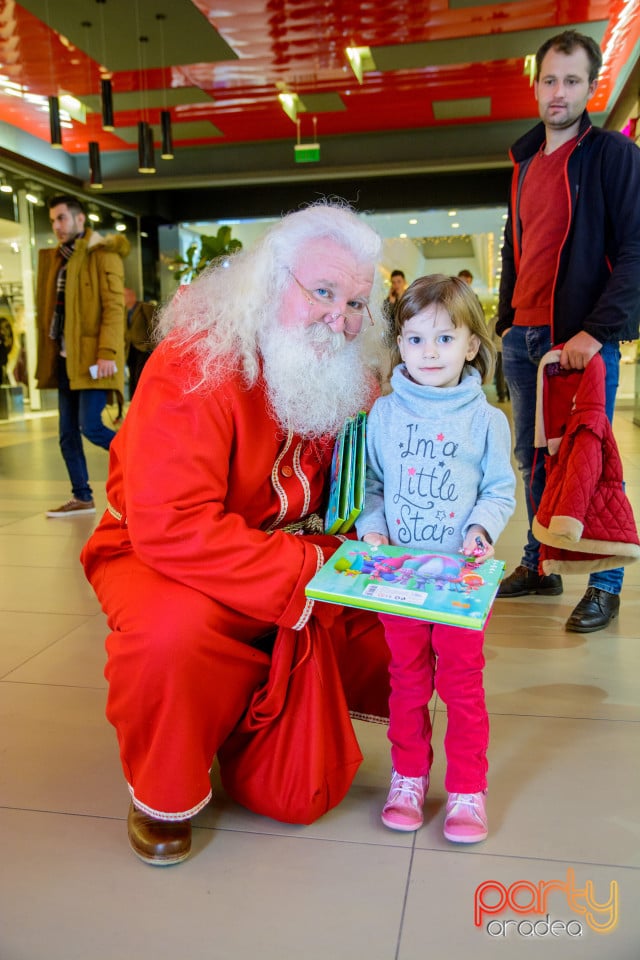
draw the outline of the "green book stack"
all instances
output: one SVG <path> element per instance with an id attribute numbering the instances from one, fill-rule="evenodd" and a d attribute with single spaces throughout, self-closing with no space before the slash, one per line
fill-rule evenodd
<path id="1" fill-rule="evenodd" d="M 325 518 L 325 532 L 334 534 L 346 532 L 351 529 L 363 507 L 364 499 L 366 464 L 366 413 L 361 411 L 354 417 L 348 418 L 336 440 L 332 457 L 330 487 L 327 510 Z"/>

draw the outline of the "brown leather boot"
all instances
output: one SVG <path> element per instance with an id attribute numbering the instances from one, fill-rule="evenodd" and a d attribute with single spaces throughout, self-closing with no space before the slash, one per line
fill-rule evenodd
<path id="1" fill-rule="evenodd" d="M 181 862 L 189 856 L 191 848 L 191 820 L 173 821 L 155 819 L 134 807 L 132 802 L 128 815 L 128 836 L 130 845 L 134 853 L 142 860 L 147 863 L 160 866 L 171 865 Z"/>

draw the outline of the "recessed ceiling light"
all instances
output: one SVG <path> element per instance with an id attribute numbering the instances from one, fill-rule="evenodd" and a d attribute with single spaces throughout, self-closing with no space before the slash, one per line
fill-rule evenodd
<path id="1" fill-rule="evenodd" d="M 414 225 L 418 223 L 418 220 L 415 218 L 413 218 L 409 220 L 409 224 Z"/>

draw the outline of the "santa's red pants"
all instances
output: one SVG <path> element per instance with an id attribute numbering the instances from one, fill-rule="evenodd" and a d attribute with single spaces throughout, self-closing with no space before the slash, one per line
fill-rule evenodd
<path id="1" fill-rule="evenodd" d="M 445 788 L 448 792 L 475 793 L 486 789 L 487 758 L 489 724 L 483 685 L 484 656 L 483 652 L 484 632 L 396 616 L 381 614 L 391 658 L 390 670 L 391 680 L 389 739 L 392 745 L 391 752 L 393 768 L 405 776 L 418 777 L 429 773 L 433 757 L 431 741 L 432 730 L 428 704 L 435 689 L 447 708 L 447 727 L 444 743 L 447 760 Z"/>

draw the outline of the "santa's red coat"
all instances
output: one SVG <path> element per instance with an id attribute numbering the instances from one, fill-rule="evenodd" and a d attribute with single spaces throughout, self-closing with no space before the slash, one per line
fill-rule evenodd
<path id="1" fill-rule="evenodd" d="M 165 341 L 150 357 L 121 430 L 111 445 L 107 495 L 109 507 L 81 554 L 85 570 L 107 616 L 111 632 L 107 640 L 108 717 L 117 729 L 124 772 L 137 806 L 167 820 L 193 816 L 211 797 L 209 772 L 214 756 L 241 719 L 254 692 L 268 677 L 270 657 L 263 639 L 278 628 L 302 629 L 311 616 L 317 633 L 333 646 L 349 708 L 359 715 L 388 716 L 388 655 L 383 633 L 375 615 L 308 601 L 303 587 L 340 543 L 333 535 L 284 532 L 283 528 L 324 511 L 332 440 L 310 442 L 284 432 L 270 415 L 262 383 L 248 389 L 240 377 L 231 378 L 212 390 L 188 389 L 199 380 L 195 363 Z"/>

